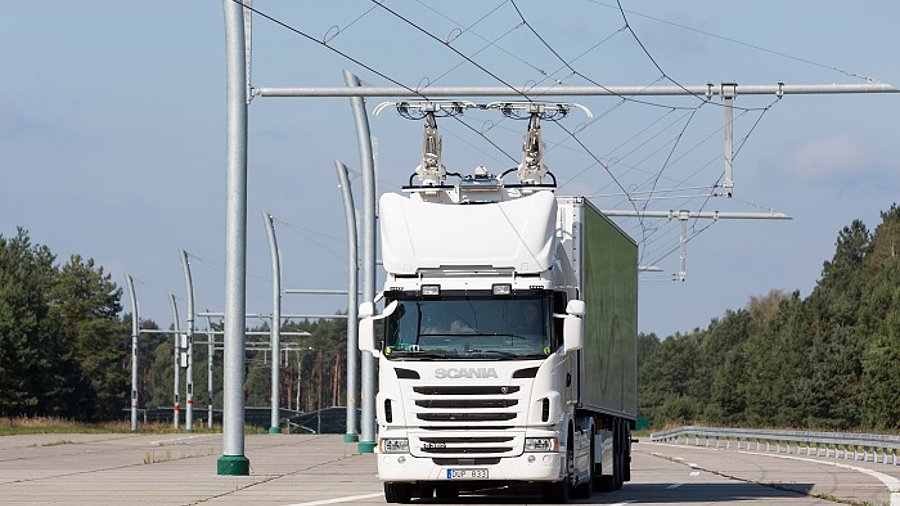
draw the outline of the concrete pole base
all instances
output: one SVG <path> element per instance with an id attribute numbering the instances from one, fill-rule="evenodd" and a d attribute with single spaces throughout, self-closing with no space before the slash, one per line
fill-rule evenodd
<path id="1" fill-rule="evenodd" d="M 372 441 L 362 441 L 358 443 L 358 450 L 360 454 L 374 453 L 374 449 L 376 445 L 376 443 Z"/>
<path id="2" fill-rule="evenodd" d="M 279 434 L 282 432 L 280 427 L 273 426 L 268 429 L 268 433 L 271 434 Z"/>
<path id="3" fill-rule="evenodd" d="M 345 433 L 344 436 L 343 441 L 347 443 L 355 442 L 359 442 L 358 435 L 355 433 Z"/>
<path id="4" fill-rule="evenodd" d="M 242 455 L 222 455 L 217 461 L 217 475 L 238 476 L 249 476 L 249 459 Z"/>

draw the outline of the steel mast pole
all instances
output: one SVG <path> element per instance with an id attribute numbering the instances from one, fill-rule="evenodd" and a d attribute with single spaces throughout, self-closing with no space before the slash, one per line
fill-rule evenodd
<path id="1" fill-rule="evenodd" d="M 263 211 L 262 215 L 268 238 L 272 267 L 272 282 L 273 308 L 271 328 L 271 413 L 270 426 L 268 430 L 269 434 L 276 434 L 281 432 L 279 420 L 280 380 L 280 334 L 281 312 L 281 273 L 280 254 L 278 250 L 274 227 L 274 218 L 269 214 Z"/>
<path id="2" fill-rule="evenodd" d="M 212 329 L 211 320 L 208 316 L 206 317 L 207 323 L 207 389 L 207 427 L 211 429 L 213 428 L 213 421 L 214 417 L 213 412 L 213 394 L 214 354 L 215 340 L 214 335 L 211 331 Z"/>
<path id="3" fill-rule="evenodd" d="M 136 433 L 137 429 L 138 386 L 138 357 L 139 311 L 138 302 L 135 295 L 133 280 L 130 275 L 126 275 L 126 281 L 132 304 L 132 333 L 131 337 L 132 341 L 131 374 L 131 431 Z"/>
<path id="4" fill-rule="evenodd" d="M 227 139 L 226 164 L 226 249 L 224 343 L 223 455 L 217 460 L 217 475 L 249 475 L 249 460 L 244 454 L 244 400 L 243 396 L 246 281 L 247 128 L 247 111 L 248 107 L 243 5 L 229 0 L 223 0 L 226 38 L 226 133 Z"/>
<path id="5" fill-rule="evenodd" d="M 376 266 L 375 239 L 375 185 L 374 162 L 370 132 L 363 97 L 351 97 L 351 104 L 357 133 L 363 178 L 362 249 L 362 302 L 373 302 L 375 293 L 375 270 Z M 360 453 L 374 453 L 375 441 L 375 397 L 376 393 L 374 356 L 363 353 L 362 358 L 362 396 L 361 439 L 358 445 Z M 349 88 L 357 88 L 361 86 L 358 77 L 344 69 L 343 74 L 345 82 Z"/>
<path id="6" fill-rule="evenodd" d="M 187 326 L 186 330 L 187 340 L 186 397 L 185 432 L 193 432 L 193 344 L 194 322 L 194 294 L 188 254 L 184 249 L 180 249 L 180 253 L 187 295 Z"/>
<path id="7" fill-rule="evenodd" d="M 176 430 L 179 428 L 180 408 L 180 397 L 179 393 L 180 385 L 180 342 L 179 319 L 176 302 L 175 295 L 170 293 L 170 300 L 173 317 L 174 345 L 174 358 L 173 367 L 174 371 L 173 388 L 173 425 Z"/>
<path id="8" fill-rule="evenodd" d="M 358 366 L 359 362 L 358 337 L 358 251 L 356 218 L 352 193 L 347 168 L 344 164 L 336 160 L 335 166 L 343 199 L 347 234 L 348 250 L 348 296 L 347 341 L 347 397 L 345 442 L 358 442 L 357 403 L 357 396 L 359 392 Z"/>

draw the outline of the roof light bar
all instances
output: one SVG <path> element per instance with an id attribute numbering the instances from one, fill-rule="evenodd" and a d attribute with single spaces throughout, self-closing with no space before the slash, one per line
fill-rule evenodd
<path id="1" fill-rule="evenodd" d="M 440 296 L 441 291 L 440 289 L 440 285 L 435 285 L 430 284 L 426 285 L 421 285 L 421 296 Z"/>

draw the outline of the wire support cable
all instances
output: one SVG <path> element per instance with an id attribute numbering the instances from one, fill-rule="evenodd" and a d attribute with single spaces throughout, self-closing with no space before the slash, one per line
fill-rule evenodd
<path id="1" fill-rule="evenodd" d="M 233 3 L 238 4 L 267 20 L 285 29 L 333 52 L 343 58 L 367 70 L 401 88 L 425 100 L 429 100 L 428 96 L 418 90 L 411 87 L 393 78 L 345 52 L 340 50 L 285 22 L 254 7 L 245 4 L 240 0 L 231 0 Z M 484 134 L 465 123 L 464 124 L 470 129 L 494 147 L 501 150 L 508 157 L 514 160 L 516 159 L 497 146 L 494 142 L 487 138 Z M 375 7 L 386 8 L 378 2 L 374 0 Z"/>
<path id="2" fill-rule="evenodd" d="M 696 28 L 661 18 L 631 10 L 625 10 L 625 12 L 641 17 L 686 30 L 704 35 L 721 40 L 778 56 L 824 69 L 834 71 L 842 74 L 848 77 L 864 80 L 868 83 L 876 83 L 880 81 L 870 77 L 832 65 L 793 55 L 736 39 L 712 32 Z M 619 10 L 622 5 L 614 5 L 605 3 L 598 0 L 586 0 L 587 2 L 612 9 Z"/>
<path id="3" fill-rule="evenodd" d="M 511 84 L 488 69 L 461 51 L 457 49 L 451 44 L 446 42 L 435 35 L 396 11 L 385 5 L 382 1 L 376 0 L 369 0 L 387 12 L 391 14 L 421 33 L 446 47 L 474 66 L 511 90 L 520 95 L 529 102 L 533 102 L 527 94 L 521 93 Z"/>
<path id="4" fill-rule="evenodd" d="M 332 26 L 321 40 L 320 43 L 327 45 L 336 38 L 374 10 L 377 6 L 372 6 L 359 15 L 344 27 L 337 25 Z M 332 30 L 336 29 L 333 34 L 332 32 Z"/>
<path id="5" fill-rule="evenodd" d="M 551 45 L 545 39 L 531 24 L 525 17 L 514 0 L 509 0 L 511 4 L 522 21 L 526 26 L 545 47 L 566 67 L 575 75 L 584 79 L 594 85 L 599 87 L 613 95 L 628 101 L 645 105 L 657 107 L 670 108 L 674 106 L 624 96 L 616 93 L 609 88 L 575 69 L 570 62 L 563 58 L 557 50 Z M 626 30 L 631 30 L 625 18 L 625 25 L 615 32 L 614 35 Z M 663 76 L 674 83 L 674 82 L 663 73 Z M 612 37 L 610 35 L 604 42 Z"/>

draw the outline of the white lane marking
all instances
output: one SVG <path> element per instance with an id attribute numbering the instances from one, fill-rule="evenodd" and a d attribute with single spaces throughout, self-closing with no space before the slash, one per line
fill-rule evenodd
<path id="1" fill-rule="evenodd" d="M 838 467 L 852 470 L 869 475 L 881 481 L 888 489 L 890 493 L 890 506 L 900 506 L 900 479 L 880 472 L 865 468 L 831 461 L 790 456 L 786 455 L 773 455 L 762 453 L 743 451 L 739 451 L 739 453 L 758 455 L 764 455 L 777 458 L 796 460 L 825 465 L 831 465 Z"/>
<path id="2" fill-rule="evenodd" d="M 682 486 L 684 484 L 680 483 L 674 483 L 676 484 L 672 484 L 666 487 L 666 490 L 673 490 L 678 488 Z"/>
<path id="3" fill-rule="evenodd" d="M 688 466 L 692 468 L 696 468 L 699 466 L 695 463 L 688 463 Z"/>
<path id="4" fill-rule="evenodd" d="M 315 506 L 340 503 L 349 502 L 366 499 L 369 499 L 383 496 L 383 492 L 362 495 L 350 496 L 308 502 L 291 504 L 285 506 Z"/>
<path id="5" fill-rule="evenodd" d="M 700 476 L 700 472 L 698 471 L 694 471 L 690 473 L 690 476 L 693 477 Z"/>
<path id="6" fill-rule="evenodd" d="M 626 502 L 615 503 L 608 506 L 624 506 L 632 503 L 635 501 L 624 501 Z"/>
<path id="7" fill-rule="evenodd" d="M 203 436 L 197 435 L 193 435 L 191 436 L 184 436 L 166 439 L 154 441 L 150 442 L 150 445 L 160 445 L 166 443 L 170 443 L 174 442 L 195 439 Z"/>
<path id="8" fill-rule="evenodd" d="M 860 467 L 843 464 L 829 460 L 803 458 L 799 457 L 784 455 L 778 455 L 769 453 L 741 450 L 737 450 L 738 453 L 804 461 L 818 464 L 831 465 L 849 469 L 875 477 L 884 483 L 889 490 L 890 501 L 889 502 L 890 506 L 900 506 L 900 479 L 875 471 Z M 656 445 L 674 448 L 684 448 L 684 446 L 665 443 L 650 443 Z M 713 451 L 725 451 L 727 450 L 705 447 L 690 447 L 694 449 Z"/>

